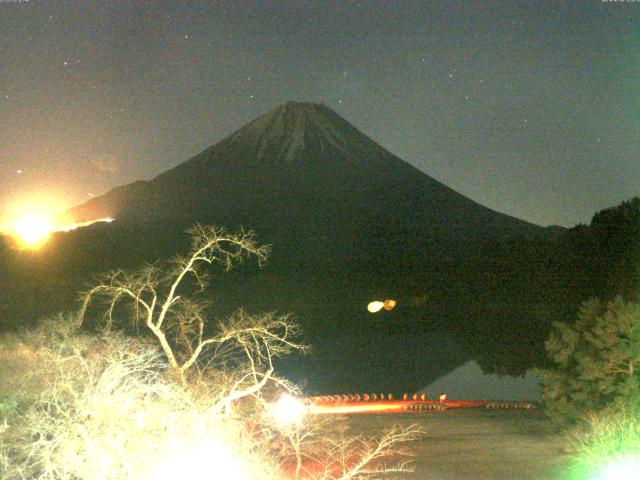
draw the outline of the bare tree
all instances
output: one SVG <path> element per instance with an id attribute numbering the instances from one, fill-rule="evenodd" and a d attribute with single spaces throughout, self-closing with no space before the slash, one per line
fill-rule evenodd
<path id="1" fill-rule="evenodd" d="M 424 433 L 418 425 L 410 425 L 405 428 L 396 426 L 386 429 L 379 435 L 350 437 L 340 439 L 331 443 L 324 462 L 327 467 L 320 478 L 324 480 L 371 480 L 385 478 L 392 474 L 402 474 L 414 471 L 411 451 L 407 448 L 406 444 L 414 441 L 421 437 Z"/>
<path id="2" fill-rule="evenodd" d="M 251 231 L 232 235 L 220 229 L 198 225 L 190 231 L 194 239 L 189 256 L 176 258 L 169 269 L 156 264 L 131 272 L 117 270 L 102 277 L 100 283 L 83 294 L 82 308 L 70 329 L 61 322 L 52 323 L 64 332 L 64 343 L 52 338 L 50 347 L 39 350 L 45 387 L 22 420 L 16 420 L 13 436 L 24 440 L 13 449 L 3 443 L 7 433 L 0 431 L 0 466 L 12 468 L 6 479 L 38 478 L 44 480 L 95 478 L 96 472 L 103 472 L 102 478 L 156 478 L 156 472 L 178 472 L 172 478 L 187 471 L 209 473 L 213 464 L 220 477 L 274 479 L 291 465 L 295 480 L 371 480 L 412 470 L 409 453 L 403 446 L 421 434 L 419 427 L 393 428 L 375 436 L 350 436 L 344 432 L 345 421 L 304 415 L 300 423 L 282 424 L 275 416 L 268 392 L 297 391 L 294 385 L 274 374 L 274 358 L 306 348 L 296 340 L 300 329 L 290 317 L 271 314 L 251 315 L 241 309 L 215 325 L 215 329 L 207 328 L 206 304 L 193 294 L 207 287 L 206 266 L 218 263 L 226 271 L 250 256 L 262 263 L 266 260 L 268 249 L 258 246 Z M 109 332 L 120 315 L 122 306 L 130 306 L 133 314 L 126 317 L 128 322 L 148 328 L 159 345 Z M 103 300 L 105 335 L 76 337 L 77 330 L 87 318 L 92 301 Z M 175 382 L 161 373 L 161 364 L 167 364 Z M 10 452 L 22 452 L 9 466 Z"/>
<path id="3" fill-rule="evenodd" d="M 342 417 L 330 418 L 321 415 L 308 418 L 304 422 L 285 431 L 285 437 L 290 447 L 295 469 L 292 473 L 293 479 L 326 480 L 373 480 L 414 471 L 413 454 L 406 445 L 418 439 L 425 433 L 418 425 L 412 424 L 404 427 L 396 426 L 384 430 L 376 435 L 353 435 L 348 432 L 348 420 Z"/>
<path id="4" fill-rule="evenodd" d="M 13 416 L 0 433 L 0 477 L 5 480 L 85 480 L 99 478 L 110 480 L 150 478 L 177 478 L 184 475 L 200 478 L 235 478 L 269 480 L 369 480 L 387 478 L 412 469 L 405 444 L 421 433 L 416 426 L 386 430 L 377 435 L 351 436 L 346 418 L 332 415 L 306 415 L 300 423 L 284 425 L 276 422 L 263 398 L 251 394 L 240 403 L 248 415 L 218 415 L 204 396 L 192 395 L 193 388 L 183 388 L 162 374 L 163 355 L 157 345 L 115 332 L 106 335 L 58 334 L 67 328 L 57 318 L 46 331 L 40 330 L 27 335 L 28 344 L 39 345 L 34 349 L 31 368 L 42 386 L 33 395 L 24 414 Z M 224 378 L 213 387 L 226 384 Z"/>
<path id="5" fill-rule="evenodd" d="M 84 293 L 78 318 L 80 324 L 84 321 L 91 301 L 99 297 L 106 303 L 104 322 L 107 329 L 112 328 L 118 307 L 122 304 L 129 304 L 134 309 L 130 319 L 134 325 L 142 324 L 148 328 L 159 342 L 172 372 L 180 384 L 186 385 L 186 372 L 195 365 L 206 348 L 210 353 L 209 361 L 218 366 L 233 364 L 234 379 L 221 401 L 215 408 L 228 410 L 231 402 L 260 391 L 273 377 L 273 359 L 294 350 L 304 350 L 304 346 L 296 341 L 299 329 L 289 316 L 279 316 L 272 314 L 253 316 L 241 311 L 218 323 L 217 334 L 205 337 L 207 303 L 187 294 L 190 287 L 202 292 L 208 285 L 208 276 L 204 267 L 219 263 L 226 272 L 248 257 L 255 257 L 260 265 L 266 261 L 269 249 L 265 246 L 258 246 L 253 232 L 230 233 L 217 227 L 196 225 L 189 232 L 193 240 L 189 256 L 173 259 L 172 268 L 163 269 L 160 265 L 149 265 L 135 272 L 116 270 L 102 277 L 99 284 Z"/>

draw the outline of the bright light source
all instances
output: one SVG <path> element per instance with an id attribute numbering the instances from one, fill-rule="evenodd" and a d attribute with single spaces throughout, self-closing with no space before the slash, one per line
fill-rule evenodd
<path id="1" fill-rule="evenodd" d="M 373 301 L 368 304 L 367 309 L 370 313 L 374 313 L 378 312 L 384 308 L 384 302 L 378 301 Z"/>
<path id="2" fill-rule="evenodd" d="M 601 471 L 597 478 L 599 480 L 637 480 L 640 476 L 640 457 L 634 457 L 630 458 L 624 458 L 613 462 L 607 467 Z"/>
<path id="3" fill-rule="evenodd" d="M 0 213 L 0 233 L 14 237 L 17 248 L 24 248 L 35 249 L 39 248 L 55 229 L 56 225 L 55 219 L 64 206 L 61 202 L 49 193 L 40 193 L 27 197 L 10 200 L 2 206 Z"/>
<path id="4" fill-rule="evenodd" d="M 307 413 L 307 409 L 301 400 L 284 392 L 278 401 L 271 405 L 271 414 L 278 424 L 282 427 L 289 427 L 301 423 Z"/>
<path id="5" fill-rule="evenodd" d="M 0 212 L 0 235 L 6 235 L 12 237 L 17 248 L 34 250 L 40 248 L 53 233 L 60 232 L 67 232 L 99 222 L 111 222 L 115 220 L 109 217 L 81 222 L 77 222 L 67 214 L 62 213 L 69 206 L 63 201 L 49 193 L 35 193 L 27 197 L 17 200 L 11 200 L 5 204 Z"/>
<path id="6" fill-rule="evenodd" d="M 76 229 L 89 226 L 93 224 L 101 222 L 110 223 L 115 220 L 109 217 L 61 226 L 55 225 L 52 219 L 53 215 L 42 213 L 26 213 L 16 217 L 13 221 L 10 229 L 6 232 L 16 238 L 20 246 L 24 248 L 35 249 L 39 248 L 47 239 L 52 234 L 58 232 L 69 232 Z"/>
<path id="7" fill-rule="evenodd" d="M 397 303 L 396 301 L 392 299 L 389 299 L 384 301 L 384 308 L 385 310 L 389 310 L 393 309 L 396 305 Z"/>
<path id="8" fill-rule="evenodd" d="M 33 214 L 28 214 L 15 220 L 13 224 L 13 229 L 15 234 L 26 247 L 35 248 L 49 236 L 54 229 L 52 221 L 47 215 L 35 213 Z"/>
<path id="9" fill-rule="evenodd" d="M 368 304 L 367 309 L 370 313 L 374 313 L 378 312 L 384 308 L 386 310 L 391 310 L 396 306 L 397 302 L 391 299 L 383 301 L 373 301 Z"/>

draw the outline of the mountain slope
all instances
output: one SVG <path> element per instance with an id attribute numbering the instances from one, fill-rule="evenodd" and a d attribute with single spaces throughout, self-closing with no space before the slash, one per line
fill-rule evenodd
<path id="1" fill-rule="evenodd" d="M 70 214 L 78 221 L 107 216 L 121 220 L 139 222 L 170 220 L 184 225 L 197 221 L 223 224 L 232 227 L 243 225 L 256 229 L 270 241 L 287 245 L 306 243 L 305 254 L 343 255 L 347 252 L 358 257 L 374 254 L 421 254 L 427 251 L 454 254 L 479 240 L 502 236 L 543 234 L 541 228 L 483 207 L 424 174 L 392 154 L 366 136 L 325 105 L 289 102 L 260 117 L 191 159 L 147 182 L 138 182 L 118 188 L 71 210 Z"/>

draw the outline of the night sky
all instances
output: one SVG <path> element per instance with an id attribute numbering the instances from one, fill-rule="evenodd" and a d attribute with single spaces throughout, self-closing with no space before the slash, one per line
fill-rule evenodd
<path id="1" fill-rule="evenodd" d="M 122 184 L 152 177 L 198 153 L 257 116 L 289 100 L 325 103 L 402 159 L 481 204 L 541 225 L 587 223 L 594 212 L 640 194 L 640 2 L 563 1 L 351 1 L 213 2 L 0 0 L 0 217 L 26 202 L 69 207 Z"/>

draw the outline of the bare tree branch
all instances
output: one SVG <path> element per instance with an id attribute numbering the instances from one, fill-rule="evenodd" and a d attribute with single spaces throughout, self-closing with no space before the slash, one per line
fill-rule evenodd
<path id="1" fill-rule="evenodd" d="M 218 325 L 219 334 L 204 339 L 207 303 L 179 294 L 189 276 L 201 290 L 207 287 L 207 276 L 203 267 L 219 263 L 226 272 L 249 257 L 255 257 L 261 266 L 266 260 L 269 250 L 267 246 L 258 246 L 253 231 L 243 231 L 233 234 L 219 228 L 197 224 L 189 231 L 192 237 L 192 249 L 187 257 L 175 257 L 172 268 L 163 271 L 157 264 L 147 266 L 135 272 L 115 271 L 102 277 L 99 284 L 83 294 L 82 305 L 78 316 L 79 324 L 83 322 L 92 301 L 98 297 L 106 302 L 105 325 L 107 329 L 112 328 L 116 311 L 121 304 L 128 303 L 133 307 L 132 323 L 136 326 L 140 318 L 155 336 L 179 382 L 185 384 L 187 371 L 194 366 L 207 347 L 214 348 L 214 359 L 219 352 L 224 352 L 226 363 L 232 358 L 243 379 L 229 393 L 234 399 L 253 394 L 268 382 L 273 371 L 272 359 L 294 350 L 305 349 L 294 338 L 300 331 L 290 317 L 267 314 L 253 317 L 241 310 Z M 243 354 L 245 362 L 239 362 L 239 354 Z M 245 382 L 248 377 L 252 378 L 252 384 Z"/>

